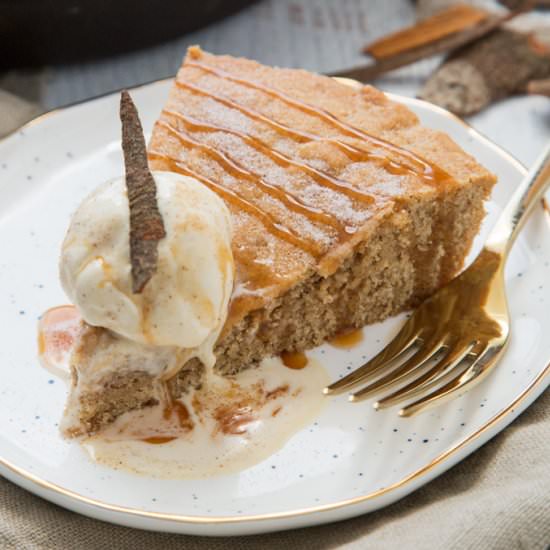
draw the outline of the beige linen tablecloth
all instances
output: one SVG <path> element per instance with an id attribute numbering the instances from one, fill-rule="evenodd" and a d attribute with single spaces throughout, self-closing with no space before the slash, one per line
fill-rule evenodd
<path id="1" fill-rule="evenodd" d="M 507 429 L 471 456 L 420 490 L 383 510 L 340 523 L 267 535 L 232 538 L 212 538 L 152 533 L 107 524 L 72 513 L 47 502 L 0 478 L 0 549 L 116 549 L 147 550 L 184 548 L 188 550 L 278 548 L 317 549 L 329 548 L 394 549 L 517 549 L 542 550 L 550 547 L 550 392 L 547 391 Z M 40 109 L 0 90 L 0 136 L 22 123 Z"/>

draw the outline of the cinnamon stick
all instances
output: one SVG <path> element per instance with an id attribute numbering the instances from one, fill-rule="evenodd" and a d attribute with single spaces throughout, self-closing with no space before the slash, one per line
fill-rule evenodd
<path id="1" fill-rule="evenodd" d="M 434 42 L 447 36 L 463 31 L 480 23 L 490 17 L 490 13 L 485 10 L 466 4 L 453 5 L 419 21 L 414 25 L 382 37 L 363 48 L 363 53 L 369 54 L 378 61 Z"/>
<path id="2" fill-rule="evenodd" d="M 428 80 L 418 96 L 443 107 L 461 116 L 473 114 L 495 101 L 525 90 L 528 82 L 550 77 L 550 51 L 531 34 L 502 29 L 454 53 Z"/>
<path id="3" fill-rule="evenodd" d="M 148 167 L 145 140 L 136 107 L 127 91 L 122 91 L 120 105 L 120 117 L 122 125 L 122 146 L 124 157 L 128 198 L 130 214 L 130 253 L 132 284 L 132 292 L 136 294 L 141 293 L 156 271 L 158 256 L 157 246 L 159 241 L 166 236 L 163 220 L 158 207 L 156 195 L 157 191 L 155 181 Z"/>
<path id="4" fill-rule="evenodd" d="M 527 88 L 526 86 L 527 93 L 535 95 L 539 95 L 550 96 L 550 77 L 545 79 L 533 80 L 527 83 Z"/>
<path id="5" fill-rule="evenodd" d="M 531 9 L 531 1 L 523 2 L 522 7 L 503 15 L 491 15 L 481 22 L 462 31 L 442 37 L 423 45 L 399 52 L 394 55 L 382 58 L 372 63 L 333 73 L 332 76 L 352 78 L 364 82 L 372 80 L 387 72 L 429 57 L 458 49 L 479 39 L 498 29 L 502 24 Z"/>

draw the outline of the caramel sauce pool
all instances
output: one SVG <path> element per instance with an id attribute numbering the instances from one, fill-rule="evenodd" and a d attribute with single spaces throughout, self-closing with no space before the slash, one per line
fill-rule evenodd
<path id="1" fill-rule="evenodd" d="M 295 370 L 300 370 L 304 368 L 308 365 L 308 360 L 307 356 L 303 353 L 299 352 L 283 352 L 281 355 L 281 359 L 284 365 L 289 368 Z"/>
<path id="2" fill-rule="evenodd" d="M 174 416 L 176 417 L 179 427 L 185 430 L 189 430 L 193 429 L 194 425 L 191 416 L 187 407 L 181 401 L 174 400 L 169 403 L 163 410 L 163 419 L 168 420 Z"/>
<path id="3" fill-rule="evenodd" d="M 164 444 L 173 441 L 177 439 L 176 437 L 166 436 L 153 436 L 146 438 L 142 439 L 142 441 L 151 444 Z"/>
<path id="4" fill-rule="evenodd" d="M 355 346 L 361 343 L 364 339 L 364 335 L 362 329 L 355 329 L 357 330 L 347 331 L 339 334 L 334 337 L 328 341 L 330 345 L 339 348 L 350 348 Z"/>
<path id="5" fill-rule="evenodd" d="M 70 356 L 81 329 L 81 318 L 75 307 L 70 305 L 65 305 L 52 308 L 46 311 L 41 317 L 38 324 L 38 332 L 37 339 L 38 355 L 42 366 L 51 373 L 63 379 L 70 377 Z"/>

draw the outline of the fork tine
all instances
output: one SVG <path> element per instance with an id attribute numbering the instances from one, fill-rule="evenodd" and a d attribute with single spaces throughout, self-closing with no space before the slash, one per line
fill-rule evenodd
<path id="1" fill-rule="evenodd" d="M 375 409 L 383 409 L 392 406 L 401 401 L 411 398 L 424 392 L 441 380 L 441 376 L 443 376 L 454 369 L 470 352 L 474 347 L 473 343 L 467 344 L 463 341 L 455 344 L 450 347 L 445 356 L 430 369 L 419 377 L 400 389 L 374 403 Z"/>
<path id="2" fill-rule="evenodd" d="M 343 378 L 324 388 L 323 392 L 325 395 L 340 394 L 357 385 L 372 378 L 382 371 L 390 362 L 412 346 L 417 339 L 421 330 L 417 328 L 411 318 L 405 324 L 391 342 L 380 352 L 365 364 Z"/>
<path id="3" fill-rule="evenodd" d="M 474 358 L 468 363 L 456 362 L 454 366 L 432 380 L 424 384 L 417 394 L 429 395 L 434 388 L 442 388 L 444 384 L 446 384 L 462 375 L 469 367 L 473 365 L 486 350 L 489 349 L 486 342 L 478 342 L 473 345 L 468 354 L 466 354 L 465 359 L 469 354 Z"/>
<path id="4" fill-rule="evenodd" d="M 420 369 L 424 366 L 426 362 L 440 350 L 443 344 L 443 338 L 437 335 L 427 342 L 413 355 L 400 366 L 379 379 L 350 396 L 350 401 L 356 402 L 364 400 L 376 392 L 390 388 L 398 384 L 406 381 L 415 376 Z"/>
<path id="5" fill-rule="evenodd" d="M 499 359 L 506 347 L 507 340 L 502 343 L 495 345 L 488 343 L 484 344 L 483 349 L 475 360 L 464 370 L 450 381 L 440 388 L 407 406 L 400 410 L 399 414 L 406 417 L 411 416 L 425 409 L 441 403 L 453 398 L 457 393 L 478 383 L 490 372 L 493 366 Z"/>

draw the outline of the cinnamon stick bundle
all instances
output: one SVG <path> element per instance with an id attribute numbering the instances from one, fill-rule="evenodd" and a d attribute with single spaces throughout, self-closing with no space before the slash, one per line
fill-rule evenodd
<path id="1" fill-rule="evenodd" d="M 499 29 L 472 44 L 459 49 L 448 58 L 427 81 L 420 93 L 419 97 L 443 107 L 461 116 L 474 114 L 493 102 L 519 92 L 525 91 L 529 82 L 550 77 L 550 49 L 537 39 L 534 34 L 518 32 L 507 29 Z"/>
<path id="2" fill-rule="evenodd" d="M 451 52 L 476 41 L 489 34 L 516 17 L 531 10 L 536 0 L 521 0 L 516 8 L 504 14 L 494 14 L 469 6 L 453 6 L 420 21 L 416 24 L 382 38 L 364 47 L 362 51 L 374 58 L 374 62 L 332 73 L 331 76 L 344 77 L 366 82 L 374 79 L 390 71 L 439 54 Z"/>

